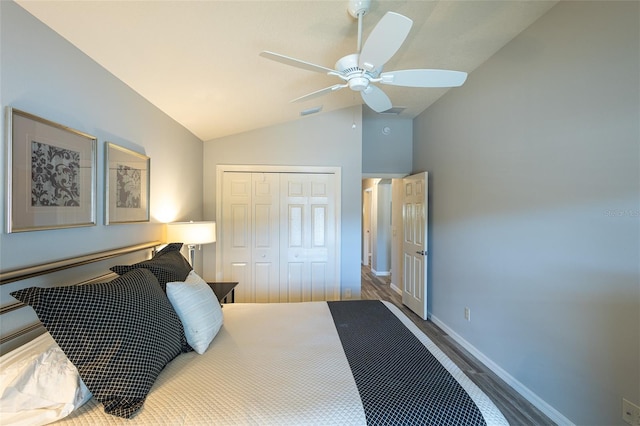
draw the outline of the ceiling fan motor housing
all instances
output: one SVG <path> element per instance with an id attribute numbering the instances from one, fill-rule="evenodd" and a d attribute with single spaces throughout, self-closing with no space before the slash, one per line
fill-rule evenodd
<path id="1" fill-rule="evenodd" d="M 380 72 L 382 68 L 380 67 L 370 72 L 363 69 L 358 66 L 358 59 L 359 55 L 354 53 L 346 56 L 338 60 L 335 65 L 335 69 L 340 73 L 343 79 L 347 81 L 349 88 L 355 91 L 363 91 L 369 86 L 371 78 L 375 78 Z"/>

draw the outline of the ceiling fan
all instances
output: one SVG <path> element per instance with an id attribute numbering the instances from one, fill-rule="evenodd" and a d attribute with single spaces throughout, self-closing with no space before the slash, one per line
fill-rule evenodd
<path id="1" fill-rule="evenodd" d="M 388 96 L 372 83 L 412 87 L 456 87 L 462 85 L 467 77 L 467 73 L 458 71 L 433 69 L 413 69 L 382 72 L 383 66 L 400 48 L 407 36 L 413 23 L 411 19 L 394 12 L 387 12 L 370 33 L 365 43 L 361 46 L 362 32 L 362 18 L 370 9 L 371 0 L 349 0 L 348 11 L 353 17 L 358 19 L 358 31 L 357 52 L 343 57 L 337 61 L 333 69 L 269 51 L 260 52 L 260 56 L 292 66 L 337 77 L 345 82 L 340 84 L 335 84 L 292 100 L 291 102 L 300 102 L 340 90 L 347 87 L 360 93 L 364 102 L 374 111 L 383 112 L 392 108 L 392 103 Z"/>

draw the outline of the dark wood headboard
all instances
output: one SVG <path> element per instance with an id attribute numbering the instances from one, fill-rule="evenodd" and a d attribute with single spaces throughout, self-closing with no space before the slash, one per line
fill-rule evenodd
<path id="1" fill-rule="evenodd" d="M 109 267 L 118 264 L 129 264 L 141 261 L 149 258 L 158 246 L 162 244 L 159 240 L 90 254 L 77 257 L 50 262 L 7 271 L 0 271 L 0 355 L 16 348 L 43 333 L 44 328 L 37 319 L 35 313 L 27 306 L 10 296 L 10 292 L 23 288 L 34 286 L 47 287 L 62 285 L 81 285 L 108 281 L 115 278 L 115 274 L 109 271 Z"/>

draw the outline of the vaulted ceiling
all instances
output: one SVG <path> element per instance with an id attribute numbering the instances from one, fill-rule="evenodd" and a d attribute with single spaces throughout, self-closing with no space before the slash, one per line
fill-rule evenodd
<path id="1" fill-rule="evenodd" d="M 356 92 L 346 89 L 300 103 L 290 103 L 292 99 L 341 82 L 336 77 L 292 67 L 260 57 L 260 51 L 268 50 L 331 68 L 340 57 L 356 52 L 358 23 L 347 11 L 347 1 L 318 0 L 312 1 L 219 1 L 215 0 L 129 1 L 47 1 L 17 0 L 17 3 L 69 41 L 133 89 L 204 141 L 301 118 L 300 111 L 322 105 L 321 113 L 360 104 L 362 100 Z M 397 12 L 414 20 L 413 27 L 401 48 L 384 67 L 384 71 L 418 68 L 440 68 L 471 72 L 554 5 L 555 1 L 507 1 L 459 0 L 435 1 L 373 0 L 370 12 L 363 17 L 363 41 L 387 10 Z M 401 117 L 414 118 L 450 89 L 392 87 L 381 86 L 396 107 L 404 107 Z"/>

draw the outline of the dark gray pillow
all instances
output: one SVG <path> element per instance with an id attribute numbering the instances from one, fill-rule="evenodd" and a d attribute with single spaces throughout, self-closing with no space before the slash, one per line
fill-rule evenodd
<path id="1" fill-rule="evenodd" d="M 184 282 L 192 268 L 189 263 L 180 252 L 183 243 L 173 243 L 166 246 L 151 259 L 131 265 L 117 265 L 110 268 L 110 270 L 120 275 L 124 274 L 135 269 L 144 268 L 150 270 L 156 277 L 163 290 L 166 290 L 166 282 Z"/>
<path id="2" fill-rule="evenodd" d="M 167 363 L 181 353 L 190 349 L 185 338 L 182 324 L 153 274 L 148 269 L 136 269 L 107 283 L 47 288 L 32 287 L 12 292 L 13 297 L 33 307 L 40 320 L 72 363 L 77 367 L 80 376 L 95 398 L 104 405 L 105 412 L 119 417 L 130 418 L 141 408 L 158 375 Z"/>

